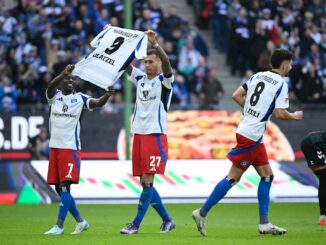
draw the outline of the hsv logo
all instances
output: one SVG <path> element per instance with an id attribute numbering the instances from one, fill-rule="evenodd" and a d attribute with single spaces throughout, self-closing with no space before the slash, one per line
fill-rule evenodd
<path id="1" fill-rule="evenodd" d="M 146 99 L 149 94 L 149 91 L 148 90 L 144 90 L 143 93 L 143 97 Z"/>
<path id="2" fill-rule="evenodd" d="M 67 112 L 68 110 L 68 105 L 64 104 L 62 108 L 63 113 L 64 112 Z"/>

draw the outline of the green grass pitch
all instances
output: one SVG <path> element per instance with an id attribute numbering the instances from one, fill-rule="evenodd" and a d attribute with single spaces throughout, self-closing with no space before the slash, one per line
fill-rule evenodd
<path id="1" fill-rule="evenodd" d="M 54 225 L 57 214 L 58 204 L 52 205 L 0 205 L 0 245 L 23 244 L 39 245 L 37 244 L 56 245 L 64 244 L 71 245 L 79 244 L 94 245 L 108 244 L 147 245 L 154 245 L 163 244 L 167 245 L 182 244 L 190 245 L 195 244 L 247 244 L 251 245 L 258 244 L 278 244 L 295 245 L 302 244 L 309 245 L 326 244 L 326 226 L 316 225 L 319 216 L 317 203 L 272 203 L 270 207 L 270 218 L 276 225 L 287 228 L 288 232 L 284 236 L 260 235 L 257 230 L 258 214 L 257 204 L 235 204 L 223 203 L 214 207 L 208 216 L 207 229 L 208 237 L 202 237 L 197 230 L 191 216 L 192 210 L 198 208 L 201 204 L 166 204 L 167 209 L 177 224 L 176 229 L 167 234 L 159 234 L 161 220 L 151 206 L 143 221 L 139 235 L 120 235 L 119 231 L 124 225 L 132 220 L 136 212 L 137 205 L 79 205 L 79 209 L 84 218 L 90 223 L 91 229 L 77 236 L 70 235 L 76 225 L 73 219 L 69 214 L 65 224 L 65 234 L 60 236 L 47 236 L 42 234 Z"/>

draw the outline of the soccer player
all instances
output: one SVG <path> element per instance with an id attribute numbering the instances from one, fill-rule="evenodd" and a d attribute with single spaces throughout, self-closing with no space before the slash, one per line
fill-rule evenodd
<path id="1" fill-rule="evenodd" d="M 151 204 L 161 217 L 163 221 L 161 228 L 161 233 L 166 233 L 175 228 L 175 224 L 170 217 L 163 204 L 160 195 L 153 186 L 154 178 L 154 174 L 164 174 L 168 155 L 168 148 L 166 132 L 167 130 L 167 112 L 169 108 L 172 95 L 172 83 L 174 80 L 172 68 L 166 54 L 156 41 L 156 33 L 150 30 L 145 32 L 148 36 L 148 40 L 153 47 L 147 51 L 147 56 L 144 61 L 146 73 L 145 73 L 134 67 L 130 66 L 125 70 L 137 88 L 136 95 L 136 101 L 132 123 L 132 128 L 131 130 L 134 135 L 133 143 L 132 162 L 134 176 L 140 176 L 140 181 L 143 189 L 139 201 L 137 214 L 133 221 L 120 231 L 121 234 L 134 234 L 138 233 L 139 228 L 145 214 L 150 204 Z"/>
<path id="2" fill-rule="evenodd" d="M 243 118 L 236 131 L 237 145 L 228 153 L 227 157 L 232 163 L 230 170 L 226 177 L 218 183 L 204 204 L 201 208 L 193 211 L 192 216 L 200 233 L 206 237 L 206 231 L 205 226 L 206 220 L 206 216 L 212 207 L 218 203 L 226 194 L 240 179 L 242 175 L 251 164 L 253 166 L 261 178 L 258 189 L 258 195 L 260 222 L 258 227 L 260 234 L 268 234 L 281 235 L 286 233 L 285 229 L 276 226 L 270 223 L 268 216 L 270 190 L 273 179 L 273 173 L 269 163 L 264 144 L 262 142 L 263 134 L 266 128 L 266 124 L 274 112 L 278 119 L 287 120 L 301 120 L 303 117 L 303 111 L 298 111 L 291 113 L 285 109 L 289 107 L 288 90 L 287 83 L 281 78 L 288 74 L 292 67 L 292 53 L 283 49 L 278 49 L 273 52 L 271 59 L 272 71 L 269 71 L 256 73 L 246 82 L 243 85 L 236 89 L 232 96 L 235 101 L 243 108 Z"/>
<path id="3" fill-rule="evenodd" d="M 61 74 L 56 77 L 50 82 L 46 91 L 46 96 L 50 109 L 49 130 L 50 128 L 50 140 L 49 144 L 50 148 L 49 164 L 47 180 L 47 184 L 55 185 L 55 189 L 60 197 L 60 202 L 59 213 L 56 225 L 44 234 L 59 235 L 64 233 L 63 225 L 68 211 L 73 215 L 77 223 L 76 227 L 72 234 L 78 234 L 89 228 L 89 224 L 81 216 L 77 208 L 75 201 L 70 192 L 70 188 L 71 184 L 78 184 L 79 180 L 80 166 L 80 140 L 79 136 L 80 132 L 80 119 L 84 108 L 91 109 L 97 107 L 103 106 L 114 92 L 111 87 L 104 95 L 97 99 L 88 96 L 74 91 L 75 81 L 71 75 L 74 65 L 70 64 L 64 70 Z M 56 89 L 60 86 L 61 90 Z"/>
<path id="4" fill-rule="evenodd" d="M 326 131 L 319 131 L 317 132 L 313 132 L 309 134 L 302 140 L 301 144 L 301 148 L 304 154 L 307 161 L 308 166 L 314 173 L 318 177 L 319 181 L 318 194 L 320 213 L 320 217 L 318 223 L 320 225 L 326 225 Z"/>

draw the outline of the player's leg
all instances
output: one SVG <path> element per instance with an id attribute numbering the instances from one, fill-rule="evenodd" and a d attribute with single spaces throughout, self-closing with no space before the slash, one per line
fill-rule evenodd
<path id="1" fill-rule="evenodd" d="M 319 224 L 322 225 L 326 225 L 326 169 L 322 169 L 322 170 L 315 171 L 315 173 L 319 180 L 318 194 L 320 213 Z"/>
<path id="2" fill-rule="evenodd" d="M 206 236 L 206 228 L 205 230 L 206 217 L 211 208 L 219 202 L 227 193 L 240 179 L 245 170 L 242 169 L 238 167 L 234 164 L 232 164 L 231 168 L 227 176 L 224 178 L 217 184 L 212 192 L 204 204 L 201 208 L 194 211 L 193 210 L 192 216 L 195 222 L 200 233 L 204 236 Z"/>
<path id="3" fill-rule="evenodd" d="M 70 189 L 70 183 L 68 182 L 62 182 L 60 183 L 55 185 L 55 188 L 60 197 L 60 204 L 58 218 L 55 226 L 52 228 L 47 232 L 45 234 L 53 235 L 57 235 L 65 233 L 64 232 L 64 228 L 63 230 L 64 223 L 70 204 L 71 200 Z"/>
<path id="4" fill-rule="evenodd" d="M 262 234 L 266 234 L 281 235 L 286 233 L 286 229 L 278 227 L 270 223 L 268 215 L 269 210 L 270 196 L 270 190 L 273 179 L 273 173 L 271 168 L 269 164 L 264 163 L 262 164 L 255 164 L 254 166 L 258 174 L 260 175 L 261 179 L 258 188 L 258 192 L 259 214 L 260 218 L 259 227 L 259 232 Z"/>
<path id="5" fill-rule="evenodd" d="M 174 222 L 170 217 L 165 207 L 157 190 L 153 186 L 153 196 L 151 202 L 152 207 L 155 209 L 162 219 L 163 222 L 161 226 L 161 233 L 167 233 L 175 228 L 176 226 Z"/>
<path id="6" fill-rule="evenodd" d="M 69 163 L 68 165 L 68 169 L 65 170 L 67 171 L 63 171 L 64 179 L 69 178 L 70 180 L 69 182 L 74 184 L 78 184 L 79 182 L 81 161 L 80 152 L 79 150 L 73 150 L 67 149 L 65 153 L 64 152 L 65 157 L 64 161 Z M 88 230 L 90 226 L 86 220 L 84 220 L 80 214 L 75 201 L 74 197 L 72 196 L 70 190 L 69 192 L 70 198 L 70 202 L 69 211 L 72 215 L 76 221 L 76 225 L 75 230 L 70 234 L 79 234 L 84 231 Z"/>
<path id="7" fill-rule="evenodd" d="M 152 149 L 153 154 L 155 154 L 155 160 L 156 164 L 155 169 L 155 173 L 160 174 L 164 174 L 167 161 L 168 151 L 168 147 L 167 136 L 163 134 L 157 134 L 152 137 L 151 137 L 153 141 L 153 145 L 155 145 L 154 149 Z M 162 218 L 163 222 L 161 226 L 161 233 L 167 233 L 175 228 L 176 226 L 174 222 L 170 217 L 164 205 L 158 192 L 153 185 L 153 196 L 151 202 L 152 207 L 155 209 L 160 216 Z"/>
<path id="8" fill-rule="evenodd" d="M 60 180 L 58 168 L 58 149 L 55 149 L 51 148 L 50 150 L 49 163 L 47 179 L 47 183 L 50 184 L 54 184 L 56 190 L 60 197 L 60 191 L 59 193 L 60 185 Z M 56 225 L 46 232 L 43 234 L 52 235 L 59 235 L 64 234 L 64 230 L 62 226 L 60 229 L 60 227 Z"/>
<path id="9" fill-rule="evenodd" d="M 143 189 L 139 200 L 137 213 L 133 221 L 120 231 L 121 234 L 137 234 L 141 223 L 147 211 L 153 196 L 153 185 L 154 175 L 152 174 L 143 174 L 141 177 L 141 182 Z"/>

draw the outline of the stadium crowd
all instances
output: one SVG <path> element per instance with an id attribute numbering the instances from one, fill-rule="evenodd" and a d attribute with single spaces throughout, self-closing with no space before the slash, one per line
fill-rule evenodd
<path id="1" fill-rule="evenodd" d="M 76 63 L 91 51 L 88 44 L 96 34 L 100 32 L 105 24 L 110 23 L 115 26 L 123 26 L 123 1 L 111 0 L 90 0 L 86 1 L 76 0 L 40 0 L 30 1 L 0 0 L 0 71 L 1 75 L 0 90 L 0 111 L 14 112 L 26 104 L 35 104 L 41 106 L 45 104 L 44 92 L 49 81 L 69 63 Z M 195 93 L 199 95 L 201 85 L 206 78 L 206 74 L 208 69 L 205 57 L 209 56 L 207 46 L 201 37 L 189 27 L 188 23 L 179 17 L 174 6 L 170 7 L 165 17 L 156 0 L 135 0 L 133 4 L 133 28 L 142 31 L 151 29 L 159 33 L 159 42 L 166 50 L 173 66 L 177 71 L 177 79 L 175 85 L 175 94 L 173 103 L 177 103 L 184 107 L 189 103 L 190 93 Z M 93 96 L 98 96 L 103 91 L 89 83 L 78 83 L 80 91 Z M 121 81 L 115 84 L 116 94 L 111 102 L 118 104 L 123 101 Z M 110 112 L 115 109 L 109 104 L 103 109 Z"/>
<path id="2" fill-rule="evenodd" d="M 270 69 L 269 59 L 273 50 L 278 47 L 290 50 L 294 53 L 295 57 L 293 63 L 293 68 L 289 76 L 288 82 L 292 97 L 291 98 L 303 103 L 326 103 L 326 14 L 325 1 L 321 0 L 217 0 L 194 1 L 189 0 L 188 3 L 193 5 L 197 18 L 196 22 L 199 28 L 206 28 L 211 26 L 212 33 L 215 46 L 220 52 L 226 53 L 227 63 L 230 67 L 230 74 L 243 76 L 249 74 Z"/>
<path id="3" fill-rule="evenodd" d="M 76 63 L 91 51 L 88 44 L 97 33 L 101 31 L 105 24 L 110 23 L 115 26 L 123 26 L 123 1 L 111 0 L 0 0 L 0 111 L 15 112 L 27 104 L 34 104 L 36 108 L 42 108 L 46 104 L 44 92 L 49 81 L 69 63 Z M 294 65 L 288 81 L 294 98 L 302 102 L 326 102 L 326 15 L 322 0 L 305 1 L 269 0 L 258 1 L 238 0 L 212 0 L 194 1 L 188 0 L 188 3 L 193 4 L 197 14 L 199 29 L 211 26 L 215 47 L 226 54 L 231 74 L 243 76 L 256 72 L 269 69 L 268 61 L 273 50 L 277 47 L 292 49 L 295 54 Z M 167 53 L 175 72 L 174 94 L 172 102 L 176 108 L 187 109 L 194 100 L 198 102 L 198 108 L 207 109 L 217 108 L 219 98 L 224 94 L 223 83 L 217 79 L 217 68 L 207 66 L 207 59 L 209 52 L 207 45 L 201 36 L 191 28 L 188 22 L 179 17 L 175 6 L 170 6 L 165 14 L 156 0 L 133 0 L 133 28 L 142 31 L 149 29 L 156 31 L 159 35 L 158 41 Z M 122 81 L 115 83 L 116 93 L 103 111 L 111 112 L 115 110 L 114 104 L 121 104 L 123 100 Z M 95 97 L 99 96 L 103 91 L 89 83 L 78 82 L 78 90 Z M 135 66 L 143 66 L 139 63 Z"/>

